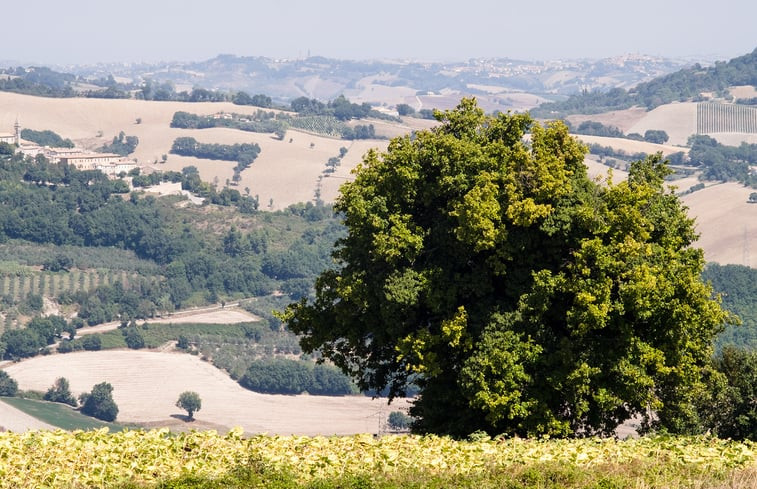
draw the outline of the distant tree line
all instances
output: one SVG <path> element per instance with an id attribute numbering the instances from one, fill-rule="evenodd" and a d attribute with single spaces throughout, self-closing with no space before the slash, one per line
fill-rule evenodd
<path id="1" fill-rule="evenodd" d="M 239 382 L 244 387 L 257 392 L 276 394 L 300 394 L 306 392 L 312 395 L 331 395 L 329 396 L 355 394 L 359 391 L 350 380 L 338 369 L 330 365 L 318 364 L 309 361 L 275 358 L 253 362 Z"/>
<path id="2" fill-rule="evenodd" d="M 594 155 L 605 157 L 612 157 L 624 160 L 625 161 L 637 161 L 646 158 L 647 154 L 642 152 L 633 153 L 629 153 L 621 149 L 616 149 L 612 147 L 598 144 L 588 144 L 589 152 Z"/>
<path id="3" fill-rule="evenodd" d="M 256 159 L 260 152 L 260 146 L 255 143 L 248 143 L 228 145 L 218 144 L 206 144 L 197 142 L 194 138 L 188 137 L 180 137 L 175 140 L 170 151 L 171 153 L 186 156 L 216 160 L 235 161 L 239 164 L 240 171 L 246 168 Z"/>
<path id="4" fill-rule="evenodd" d="M 750 166 L 757 165 L 757 144 L 742 143 L 739 147 L 723 145 L 711 137 L 704 135 L 694 135 L 689 138 L 690 151 L 688 155 L 690 164 L 702 168 L 701 178 L 705 180 L 726 181 L 737 181 L 753 187 L 757 186 L 757 176 L 750 171 Z"/>
<path id="5" fill-rule="evenodd" d="M 53 148 L 74 148 L 74 143 L 68 138 L 64 139 L 56 133 L 50 130 L 43 130 L 39 131 L 30 129 L 22 129 L 20 132 L 20 137 L 25 140 L 33 142 L 41 146 L 45 146 Z"/>
<path id="6" fill-rule="evenodd" d="M 290 106 L 291 110 L 300 115 L 308 116 L 312 115 L 323 116 L 332 116 L 339 120 L 344 122 L 354 119 L 363 119 L 369 117 L 390 120 L 397 120 L 397 118 L 382 113 L 372 109 L 371 105 L 367 103 L 358 104 L 350 102 L 343 94 L 336 98 L 325 103 L 318 100 L 305 97 L 299 97 L 291 101 Z"/>
<path id="7" fill-rule="evenodd" d="M 308 131 L 340 137 L 347 140 L 364 139 L 376 139 L 375 129 L 373 124 L 362 125 L 358 124 L 352 127 L 339 120 L 332 114 L 325 112 L 317 114 L 306 111 L 300 112 L 297 116 L 293 116 L 289 113 L 258 110 L 255 114 L 229 114 L 225 117 L 198 115 L 182 111 L 176 112 L 172 118 L 171 127 L 189 129 L 202 129 L 216 127 L 226 127 L 253 132 L 274 133 L 282 141 L 289 126 Z M 310 102 L 326 105 L 313 99 Z"/>
<path id="8" fill-rule="evenodd" d="M 0 79 L 0 90 L 37 96 L 52 97 L 72 97 L 77 94 L 72 87 L 72 83 L 76 81 L 76 76 L 69 74 L 56 72 L 46 67 L 31 67 L 27 68 L 19 67 L 0 70 L 0 72 L 8 77 Z"/>
<path id="9" fill-rule="evenodd" d="M 588 120 L 580 123 L 575 129 L 570 130 L 576 134 L 616 138 L 622 138 L 640 141 L 644 141 L 659 144 L 663 144 L 668 141 L 669 137 L 665 130 L 647 130 L 643 136 L 637 133 L 625 134 L 618 127 L 605 125 L 599 122 Z"/>
<path id="10" fill-rule="evenodd" d="M 251 96 L 242 90 L 233 95 L 231 99 L 234 104 L 239 105 L 250 105 L 265 108 L 269 108 L 273 107 L 273 102 L 270 96 L 262 94 L 258 94 Z"/>
<path id="11" fill-rule="evenodd" d="M 219 117 L 193 114 L 181 111 L 175 113 L 172 119 L 170 126 L 174 128 L 193 129 L 201 129 L 217 127 L 225 127 L 237 129 L 250 132 L 263 133 L 274 133 L 282 140 L 288 126 L 285 120 L 279 120 L 273 111 L 267 111 L 259 110 L 254 114 L 250 115 L 238 114 L 228 114 L 228 117 Z"/>

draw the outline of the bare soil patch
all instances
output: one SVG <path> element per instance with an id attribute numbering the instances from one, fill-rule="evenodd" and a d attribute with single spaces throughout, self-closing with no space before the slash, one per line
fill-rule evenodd
<path id="1" fill-rule="evenodd" d="M 607 126 L 612 126 L 616 127 L 625 133 L 632 132 L 628 130 L 635 124 L 645 117 L 647 113 L 646 109 L 639 107 L 634 107 L 628 109 L 608 112 L 599 114 L 592 114 L 588 115 L 578 114 L 565 117 L 574 127 L 578 127 L 582 122 L 589 121 L 599 122 Z"/>
<path id="2" fill-rule="evenodd" d="M 6 367 L 6 371 L 17 380 L 21 389 L 46 390 L 59 376 L 67 377 L 74 395 L 90 390 L 96 383 L 109 382 L 114 388 L 114 399 L 119 407 L 118 422 L 147 423 L 151 426 L 175 426 L 185 413 L 174 405 L 180 393 L 187 390 L 197 391 L 202 400 L 202 408 L 195 416 L 199 422 L 227 428 L 240 426 L 248 433 L 327 435 L 377 432 L 379 420 L 384 424 L 389 412 L 407 407 L 407 400 L 396 401 L 390 407 L 384 399 L 373 400 L 363 396 L 331 397 L 302 395 L 292 396 L 259 394 L 242 388 L 222 371 L 192 355 L 179 353 L 163 353 L 139 351 L 104 351 L 100 352 L 83 352 L 34 358 Z"/>
<path id="3" fill-rule="evenodd" d="M 757 89 L 750 85 L 746 85 L 742 86 L 733 86 L 729 88 L 730 93 L 737 99 L 744 98 L 752 98 L 757 97 Z"/>
<path id="4" fill-rule="evenodd" d="M 674 103 L 660 106 L 647 113 L 644 117 L 635 123 L 628 129 L 628 133 L 637 133 L 642 135 L 648 130 L 665 130 L 669 136 L 668 144 L 673 145 L 685 145 L 688 139 L 691 135 L 696 133 L 697 123 L 697 103 L 693 102 L 687 102 L 685 103 Z"/>
<path id="5" fill-rule="evenodd" d="M 689 215 L 696 218 L 696 229 L 701 235 L 695 246 L 703 248 L 705 252 L 705 259 L 723 264 L 739 264 L 757 268 L 757 209 L 757 205 L 748 203 L 749 194 L 754 191 L 737 183 L 725 183 L 710 186 L 682 197 L 683 202 L 690 208 Z"/>

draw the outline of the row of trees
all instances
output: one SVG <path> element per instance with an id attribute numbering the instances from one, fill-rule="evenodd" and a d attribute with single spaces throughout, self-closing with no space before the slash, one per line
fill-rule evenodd
<path id="1" fill-rule="evenodd" d="M 750 170 L 750 166 L 757 165 L 757 144 L 743 143 L 737 147 L 720 144 L 714 138 L 704 135 L 693 135 L 689 139 L 690 150 L 688 154 L 690 165 L 702 167 L 702 179 L 706 180 L 729 181 L 737 181 L 750 186 L 757 186 L 757 178 Z"/>
<path id="2" fill-rule="evenodd" d="M 194 138 L 188 137 L 180 137 L 175 140 L 170 151 L 171 153 L 186 156 L 216 160 L 233 161 L 237 161 L 241 171 L 246 168 L 256 159 L 260 152 L 260 146 L 256 143 L 247 143 L 228 145 L 210 143 L 212 144 L 199 143 Z"/>
<path id="3" fill-rule="evenodd" d="M 306 97 L 300 97 L 293 100 L 290 104 L 291 109 L 295 112 L 302 115 L 328 115 L 333 116 L 342 121 L 365 118 L 371 113 L 372 108 L 369 103 L 357 104 L 353 103 L 341 94 L 339 97 L 326 103 L 324 103 L 316 99 L 310 99 Z"/>
<path id="4" fill-rule="evenodd" d="M 20 131 L 20 137 L 25 140 L 33 142 L 41 146 L 46 146 L 54 148 L 74 148 L 74 143 L 68 138 L 64 139 L 56 133 L 50 130 L 43 130 L 39 131 L 25 128 Z"/>
<path id="5" fill-rule="evenodd" d="M 263 133 L 275 133 L 279 139 L 283 139 L 288 125 L 284 118 L 280 118 L 273 112 L 269 112 L 258 110 L 256 114 L 249 115 L 231 114 L 227 117 L 203 116 L 181 111 L 175 113 L 173 117 L 170 125 L 175 128 L 194 129 L 201 129 L 217 127 L 228 127 L 250 132 Z"/>
<path id="6" fill-rule="evenodd" d="M 357 393 L 356 387 L 352 383 L 341 371 L 332 366 L 323 364 L 314 364 L 308 361 L 298 361 L 280 358 L 276 358 L 253 362 L 239 382 L 244 387 L 257 392 L 276 394 L 300 394 L 304 392 L 314 395 L 326 395 L 337 396 Z"/>
<path id="7" fill-rule="evenodd" d="M 576 134 L 599 136 L 604 137 L 622 138 L 640 141 L 644 141 L 659 144 L 663 144 L 668 141 L 669 137 L 667 133 L 663 130 L 646 130 L 643 136 L 637 133 L 624 134 L 621 130 L 614 126 L 608 126 L 599 122 L 587 120 L 580 123 L 577 128 L 571 130 Z"/>

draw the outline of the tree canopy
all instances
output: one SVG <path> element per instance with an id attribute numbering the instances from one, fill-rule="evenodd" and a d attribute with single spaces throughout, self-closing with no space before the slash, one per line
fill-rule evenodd
<path id="1" fill-rule="evenodd" d="M 82 413 L 102 420 L 110 422 L 115 420 L 119 410 L 112 396 L 113 388 L 111 384 L 106 382 L 102 382 L 93 386 L 91 393 L 85 393 L 80 396 L 80 400 L 82 405 L 81 410 Z"/>
<path id="2" fill-rule="evenodd" d="M 188 412 L 188 418 L 190 421 L 194 419 L 194 413 L 200 410 L 202 405 L 201 400 L 199 394 L 193 391 L 186 391 L 181 393 L 176 403 L 176 406 Z"/>
<path id="3" fill-rule="evenodd" d="M 637 414 L 672 431 L 684 431 L 696 424 L 695 395 L 704 387 L 699 375 L 712 355 L 712 338 L 729 318 L 700 277 L 704 263 L 702 250 L 690 246 L 697 236 L 683 206 L 663 181 L 669 171 L 658 154 L 632 164 L 628 181 L 616 184 L 589 180 L 583 161 L 586 148 L 569 135 L 564 123 L 537 124 L 526 114 L 486 116 L 473 99 L 464 99 L 455 110 L 436 113 L 439 127 L 392 140 L 386 153 L 368 152 L 353 181 L 344 185 L 335 207 L 342 214 L 349 234 L 338 241 L 334 252 L 335 266 L 316 279 L 314 299 L 291 304 L 282 315 L 308 352 L 317 351 L 356 379 L 362 389 L 388 389 L 391 397 L 402 395 L 411 380 L 420 387 L 420 395 L 411 410 L 417 431 L 466 435 L 480 428 L 491 433 L 564 436 L 612 432 L 618 424 Z"/>

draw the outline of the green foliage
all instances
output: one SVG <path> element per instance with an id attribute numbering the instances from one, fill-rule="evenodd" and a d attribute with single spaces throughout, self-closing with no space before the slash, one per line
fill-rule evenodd
<path id="1" fill-rule="evenodd" d="M 663 144 L 667 142 L 669 138 L 668 134 L 663 130 L 647 130 L 644 135 L 644 140 L 652 143 Z"/>
<path id="2" fill-rule="evenodd" d="M 170 312 L 185 305 L 269 294 L 284 286 L 295 298 L 308 293 L 314 277 L 330 264 L 329 252 L 335 240 L 345 232 L 329 206 L 307 203 L 274 213 L 240 212 L 229 205 L 177 208 L 175 198 L 156 199 L 135 194 L 126 200 L 114 194 L 114 187 L 102 174 L 49 163 L 43 159 L 32 160 L 16 155 L 0 159 L 0 199 L 4 212 L 0 213 L 0 283 L 0 310 L 4 315 L 4 325 L 16 327 L 42 305 L 42 295 L 78 312 L 77 319 L 92 325 L 114 320 L 149 318 Z M 52 337 L 30 329 L 0 337 L 4 358 L 21 358 L 38 354 L 65 329 L 59 327 Z M 253 357 L 273 345 L 274 340 L 267 337 L 248 354 L 242 350 L 250 345 L 229 345 L 229 351 L 207 356 L 223 359 L 223 366 L 241 378 Z M 110 346 L 112 337 L 93 336 L 61 343 L 61 352 Z M 210 193 L 212 202 L 233 202 L 240 192 L 227 190 Z M 182 182 L 196 181 L 198 188 L 204 185 L 196 171 L 175 172 Z M 285 352 L 301 352 L 291 334 L 282 340 Z M 279 327 L 271 315 L 272 306 L 264 311 L 273 328 Z M 24 179 L 49 183 L 45 185 L 24 184 Z M 296 257 L 290 264 L 281 262 L 291 255 Z M 119 337 L 118 346 L 125 347 L 124 337 Z M 139 331 L 148 343 L 147 332 Z M 262 271 L 264 263 L 271 277 Z M 239 227 L 230 230 L 232 221 Z"/>
<path id="3" fill-rule="evenodd" d="M 757 270 L 741 265 L 720 265 L 716 263 L 708 263 L 702 274 L 703 280 L 711 283 L 714 291 L 721 295 L 723 307 L 737 315 L 741 321 L 741 325 L 730 325 L 716 338 L 715 349 L 719 351 L 724 347 L 729 345 L 749 350 L 757 350 Z"/>
<path id="4" fill-rule="evenodd" d="M 392 429 L 399 430 L 404 430 L 409 429 L 412 424 L 413 419 L 405 413 L 401 411 L 394 411 L 389 414 L 387 422 Z"/>
<path id="5" fill-rule="evenodd" d="M 335 396 L 352 394 L 356 393 L 354 387 L 348 378 L 333 366 L 316 364 L 306 361 L 297 361 L 279 358 L 271 359 L 253 362 L 239 382 L 242 386 L 254 391 L 275 394 L 298 394 L 306 392 L 312 395 L 326 395 Z"/>
<path id="6" fill-rule="evenodd" d="M 44 400 L 53 402 L 64 403 L 76 407 L 78 403 L 76 399 L 70 391 L 69 381 L 63 377 L 59 377 L 55 382 L 48 390 L 43 397 Z"/>
<path id="7" fill-rule="evenodd" d="M 262 94 L 258 94 L 251 96 L 244 91 L 240 91 L 232 96 L 232 102 L 237 105 L 249 105 L 261 107 L 265 108 L 269 108 L 273 105 L 272 100 L 269 96 Z"/>
<path id="8" fill-rule="evenodd" d="M 415 109 L 409 105 L 404 103 L 400 103 L 402 104 L 397 104 L 396 109 L 399 115 L 402 116 L 411 116 L 415 114 Z"/>
<path id="9" fill-rule="evenodd" d="M 569 136 L 567 128 L 558 122 L 542 127 L 523 114 L 488 117 L 468 98 L 454 110 L 438 114 L 440 126 L 392 141 L 386 153 L 369 152 L 353 181 L 345 184 L 334 208 L 343 214 L 348 233 L 333 252 L 337 265 L 317 278 L 315 299 L 292 304 L 282 316 L 292 331 L 300 335 L 305 352 L 317 351 L 353 376 L 362 389 L 389 387 L 391 397 L 401 395 L 413 373 L 422 393 L 411 410 L 417 430 L 465 435 L 480 428 L 490 433 L 566 436 L 582 433 L 609 433 L 630 417 L 656 411 L 659 425 L 675 432 L 691 428 L 695 389 L 701 387 L 700 373 L 710 359 L 713 338 L 729 318 L 699 278 L 704 262 L 701 250 L 690 246 L 697 236 L 683 206 L 663 181 L 669 171 L 658 155 L 632 164 L 627 182 L 601 185 L 589 179 L 583 161 L 585 148 Z M 530 143 L 523 142 L 525 132 L 530 129 Z"/>
<path id="10" fill-rule="evenodd" d="M 757 406 L 754 401 L 757 397 L 757 352 L 726 346 L 713 362 L 713 372 L 709 372 L 706 377 L 708 388 L 704 394 L 699 407 L 703 428 L 722 438 L 757 441 Z"/>
<path id="11" fill-rule="evenodd" d="M 254 114 L 250 115 L 246 114 L 224 114 L 229 117 L 215 117 L 211 115 L 202 116 L 180 111 L 175 113 L 170 125 L 175 128 L 200 129 L 218 127 L 225 127 L 232 128 L 244 131 L 260 133 L 276 133 L 287 130 L 288 125 L 285 118 L 278 119 L 276 113 L 259 110 Z"/>
<path id="12" fill-rule="evenodd" d="M 145 341 L 143 337 L 138 328 L 134 327 L 129 327 L 124 330 L 124 340 L 127 346 L 132 349 L 139 349 L 145 347 Z"/>
<path id="13" fill-rule="evenodd" d="M 191 391 L 186 391 L 181 393 L 176 403 L 176 406 L 188 412 L 188 417 L 190 421 L 194 419 L 194 413 L 200 410 L 202 405 L 200 397 L 198 393 Z"/>
<path id="14" fill-rule="evenodd" d="M 64 139 L 56 133 L 50 130 L 46 130 L 38 131 L 30 129 L 22 129 L 20 132 L 20 137 L 25 140 L 33 142 L 41 146 L 46 146 L 54 148 L 73 148 L 74 146 L 73 142 L 69 139 Z"/>
<path id="15" fill-rule="evenodd" d="M 18 391 L 18 385 L 15 379 L 12 378 L 8 373 L 3 370 L 0 370 L 0 396 L 12 397 L 16 395 Z"/>
<path id="16" fill-rule="evenodd" d="M 0 342 L 5 345 L 4 359 L 9 359 L 14 360 L 37 355 L 46 343 L 34 330 L 26 330 L 15 329 L 11 330 L 6 330 L 0 337 Z"/>
<path id="17" fill-rule="evenodd" d="M 600 122 L 590 121 L 585 121 L 580 123 L 578 127 L 573 132 L 577 134 L 590 135 L 606 137 L 623 138 L 624 136 L 623 132 L 615 126 L 606 126 Z"/>
<path id="18" fill-rule="evenodd" d="M 240 171 L 246 168 L 256 159 L 260 152 L 260 146 L 256 143 L 248 143 L 228 145 L 216 144 L 208 144 L 198 143 L 194 138 L 188 137 L 180 137 L 175 140 L 170 151 L 171 153 L 186 156 L 216 160 L 235 161 L 239 163 Z"/>
<path id="19" fill-rule="evenodd" d="M 352 103 L 341 94 L 339 97 L 325 104 L 315 99 L 309 99 L 306 97 L 300 97 L 292 100 L 291 105 L 292 110 L 302 115 L 307 115 L 334 116 L 337 120 L 346 121 L 352 119 L 366 118 L 371 111 L 370 105 L 366 103 L 360 104 L 361 105 Z"/>
<path id="20" fill-rule="evenodd" d="M 75 75 L 57 72 L 46 67 L 30 67 L 28 68 L 18 67 L 4 70 L 4 72 L 13 76 L 3 77 L 0 81 L 0 90 L 37 96 L 50 97 L 72 97 L 76 94 L 71 85 L 75 79 Z"/>
<path id="21" fill-rule="evenodd" d="M 121 156 L 127 156 L 135 151 L 139 141 L 137 136 L 126 136 L 122 130 L 118 136 L 114 136 L 112 143 L 103 145 L 100 149 L 101 152 L 108 153 L 114 153 Z"/>
<path id="22" fill-rule="evenodd" d="M 375 129 L 372 123 L 368 125 L 356 125 L 353 127 L 345 127 L 342 132 L 342 138 L 347 140 L 364 139 L 372 139 L 376 138 Z"/>
<path id="23" fill-rule="evenodd" d="M 85 335 L 80 341 L 82 346 L 84 350 L 91 351 L 99 351 L 102 347 L 102 343 L 101 338 L 97 335 Z"/>
<path id="24" fill-rule="evenodd" d="M 59 254 L 54 257 L 45 261 L 43 264 L 43 270 L 53 272 L 58 272 L 63 271 L 68 272 L 73 265 L 73 260 L 69 257 L 63 254 Z"/>
<path id="25" fill-rule="evenodd" d="M 694 135 L 689 138 L 689 144 L 691 148 L 688 155 L 691 165 L 702 167 L 702 179 L 706 180 L 727 181 L 736 181 L 752 186 L 757 185 L 757 180 L 750 170 L 750 166 L 757 165 L 757 144 L 742 143 L 739 147 L 727 146 L 719 143 L 714 139 L 705 135 Z"/>
<path id="26" fill-rule="evenodd" d="M 103 382 L 94 386 L 89 394 L 83 394 L 80 399 L 82 405 L 81 410 L 82 413 L 104 421 L 114 421 L 118 413 L 118 408 L 112 397 L 113 387 L 108 382 Z"/>

